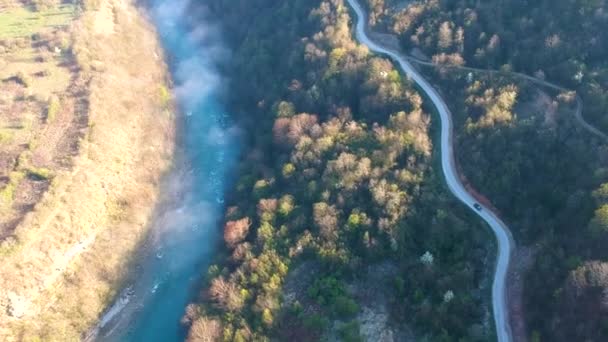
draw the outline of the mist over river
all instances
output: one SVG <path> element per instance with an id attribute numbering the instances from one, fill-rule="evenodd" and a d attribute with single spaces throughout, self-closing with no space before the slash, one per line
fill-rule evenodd
<path id="1" fill-rule="evenodd" d="M 204 17 L 193 20 L 187 0 L 149 0 L 148 7 L 150 17 L 155 25 L 167 56 L 174 83 L 174 91 L 181 114 L 178 118 L 179 133 L 178 140 L 179 150 L 174 171 L 166 177 L 162 192 L 163 203 L 159 207 L 153 222 L 150 235 L 133 269 L 133 279 L 99 322 L 94 339 L 104 341 L 183 341 L 186 333 L 180 324 L 186 305 L 196 297 L 201 278 L 212 259 L 221 238 L 219 225 L 224 205 L 223 194 L 238 152 L 237 131 L 231 124 L 229 117 L 219 100 L 224 82 L 217 71 L 217 62 L 225 60 L 228 54 L 222 47 L 217 28 L 206 23 Z"/>

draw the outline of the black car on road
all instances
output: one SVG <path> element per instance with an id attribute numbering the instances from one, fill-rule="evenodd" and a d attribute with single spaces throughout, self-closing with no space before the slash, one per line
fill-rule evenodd
<path id="1" fill-rule="evenodd" d="M 482 206 L 478 203 L 474 203 L 473 205 L 476 210 L 481 211 L 482 211 Z"/>

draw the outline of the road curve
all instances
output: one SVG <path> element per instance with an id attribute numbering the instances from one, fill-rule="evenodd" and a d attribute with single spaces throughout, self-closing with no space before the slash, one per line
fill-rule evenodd
<path id="1" fill-rule="evenodd" d="M 459 178 L 455 167 L 452 140 L 453 125 L 451 119 L 451 114 L 446 104 L 431 84 L 414 69 L 405 56 L 370 39 L 366 31 L 367 17 L 365 11 L 357 0 L 347 0 L 357 15 L 356 36 L 360 43 L 365 45 L 372 51 L 389 56 L 399 64 L 404 73 L 408 75 L 427 95 L 433 103 L 439 113 L 441 121 L 441 162 L 447 185 L 452 193 L 461 201 L 488 223 L 494 233 L 498 243 L 498 254 L 492 289 L 493 314 L 495 322 L 497 339 L 500 342 L 511 342 L 512 338 L 509 324 L 506 291 L 506 280 L 511 254 L 514 247 L 514 241 L 508 228 L 489 208 L 482 206 L 482 210 L 476 210 L 474 206 L 476 201 L 472 195 L 468 193 Z"/>
<path id="2" fill-rule="evenodd" d="M 420 65 L 442 68 L 455 69 L 467 71 L 492 73 L 497 74 L 506 74 L 525 79 L 533 83 L 559 91 L 570 92 L 571 90 L 539 78 L 528 75 L 518 72 L 503 71 L 488 69 L 483 69 L 457 65 L 443 65 L 426 61 L 410 56 L 405 56 L 406 59 Z M 582 114 L 583 106 L 583 102 L 580 96 L 576 95 L 576 101 L 575 118 L 583 128 L 600 138 L 608 141 L 608 135 L 607 135 L 586 121 Z"/>

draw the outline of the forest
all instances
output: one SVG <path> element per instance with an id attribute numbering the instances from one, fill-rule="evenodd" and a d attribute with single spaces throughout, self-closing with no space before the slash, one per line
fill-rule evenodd
<path id="1" fill-rule="evenodd" d="M 608 87 L 606 36 L 608 4 L 604 1 L 538 1 L 532 2 L 502 1 L 469 2 L 459 1 L 415 1 L 401 8 L 396 1 L 368 0 L 371 12 L 370 23 L 376 31 L 397 35 L 401 49 L 438 64 L 443 67 L 424 67 L 424 71 L 444 93 L 455 117 L 455 150 L 459 166 L 473 188 L 491 201 L 513 231 L 519 250 L 528 250 L 530 266 L 524 271 L 523 294 L 523 320 L 526 329 L 519 336 L 531 341 L 605 341 L 608 337 L 608 254 L 605 247 L 608 236 L 606 141 L 585 130 L 576 117 L 576 94 L 582 98 L 582 117 L 605 132 L 608 131 L 606 114 Z M 572 91 L 558 91 L 518 77 L 513 71 L 554 83 Z M 454 66 L 462 66 L 498 71 L 492 72 L 464 70 Z"/>
<path id="2" fill-rule="evenodd" d="M 481 341 L 494 340 L 489 287 L 496 250 L 488 229 L 446 191 L 438 161 L 438 121 L 421 94 L 387 59 L 374 55 L 352 39 L 352 16 L 343 0 L 274 2 L 267 0 L 226 2 L 211 0 L 206 11 L 219 20 L 235 54 L 224 70 L 231 76 L 231 91 L 225 96 L 248 135 L 240 163 L 238 184 L 230 192 L 224 225 L 224 252 L 207 272 L 206 284 L 199 301 L 189 306 L 184 321 L 190 326 L 189 339 L 234 341 L 263 340 L 365 340 L 381 331 L 396 340 Z M 495 208 L 513 232 L 518 247 L 513 262 L 521 275 L 523 290 L 511 299 L 521 307 L 512 320 L 519 320 L 515 336 L 528 341 L 604 341 L 608 335 L 608 255 L 604 246 L 608 239 L 608 178 L 606 141 L 587 132 L 577 119 L 577 95 L 581 97 L 583 119 L 608 132 L 608 119 L 603 112 L 608 100 L 605 37 L 608 19 L 605 1 L 487 1 L 483 2 L 426 0 L 415 1 L 367 0 L 372 30 L 396 36 L 400 49 L 442 67 L 421 66 L 423 73 L 437 85 L 454 115 L 455 153 L 462 179 L 479 200 Z M 542 86 L 544 79 L 569 91 Z M 533 76 L 535 83 L 512 72 Z M 457 69 L 458 65 L 480 70 Z"/>
<path id="3" fill-rule="evenodd" d="M 386 59 L 374 55 L 353 40 L 351 16 L 343 0 L 318 1 L 302 0 L 279 2 L 264 0 L 230 2 L 209 0 L 206 14 L 219 20 L 234 52 L 230 65 L 221 66 L 230 76 L 231 89 L 225 96 L 244 131 L 251 132 L 246 136 L 238 173 L 238 183 L 229 192 L 224 225 L 224 252 L 208 270 L 199 301 L 189 306 L 184 320 L 190 327 L 189 340 L 257 341 L 280 340 L 317 341 L 323 339 L 358 341 L 384 336 L 399 340 L 410 338 L 438 341 L 488 341 L 494 335 L 490 303 L 490 288 L 495 252 L 491 233 L 470 211 L 449 194 L 443 182 L 434 139 L 439 127 L 420 94 Z"/>
<path id="4" fill-rule="evenodd" d="M 486 68 L 518 71 L 557 82 L 563 86 L 578 91 L 585 103 L 585 116 L 604 131 L 608 130 L 608 117 L 604 114 L 608 103 L 608 69 L 606 64 L 608 35 L 608 5 L 605 0 L 513 1 L 493 0 L 480 2 L 437 0 L 425 0 L 413 1 L 404 7 L 399 0 L 367 0 L 372 13 L 370 20 L 372 24 L 398 36 L 404 47 L 411 48 L 417 47 L 430 56 L 437 57 L 447 56 L 448 62 Z"/>

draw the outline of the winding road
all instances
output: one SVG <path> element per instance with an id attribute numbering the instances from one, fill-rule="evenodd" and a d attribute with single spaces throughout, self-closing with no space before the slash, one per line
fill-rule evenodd
<path id="1" fill-rule="evenodd" d="M 539 78 L 528 75 L 518 72 L 507 72 L 496 70 L 475 68 L 471 67 L 455 65 L 442 65 L 435 63 L 426 61 L 410 56 L 405 56 L 406 59 L 417 64 L 434 67 L 454 69 L 477 72 L 482 72 L 498 74 L 507 74 L 527 80 L 538 85 L 550 88 L 559 91 L 566 92 L 570 92 L 571 90 Z M 575 118 L 584 129 L 598 137 L 605 140 L 608 140 L 608 135 L 607 135 L 586 121 L 582 115 L 583 107 L 583 102 L 580 96 L 576 95 L 576 101 Z"/>
<path id="2" fill-rule="evenodd" d="M 509 323 L 506 293 L 506 280 L 512 251 L 514 247 L 514 241 L 508 227 L 488 208 L 480 204 L 480 210 L 474 208 L 477 202 L 471 194 L 467 192 L 459 178 L 455 167 L 452 141 L 453 127 L 451 119 L 451 114 L 446 103 L 426 79 L 408 62 L 408 58 L 400 53 L 382 45 L 370 39 L 366 31 L 367 16 L 364 9 L 357 0 L 347 0 L 357 15 L 356 36 L 360 43 L 365 45 L 372 51 L 389 56 L 398 63 L 405 74 L 414 81 L 433 103 L 439 113 L 441 121 L 441 162 L 447 185 L 452 193 L 461 201 L 488 223 L 494 233 L 498 243 L 498 255 L 492 288 L 493 315 L 495 321 L 497 340 L 501 342 L 508 342 L 512 341 L 511 331 Z"/>

